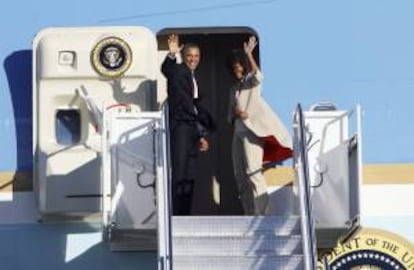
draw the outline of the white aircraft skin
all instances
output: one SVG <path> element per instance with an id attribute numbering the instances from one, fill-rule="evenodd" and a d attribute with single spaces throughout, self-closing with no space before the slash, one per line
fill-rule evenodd
<path id="1" fill-rule="evenodd" d="M 43 224 L 38 222 L 39 217 L 32 177 L 32 127 L 32 44 L 34 36 L 44 28 L 57 27 L 126 26 L 145 26 L 156 35 L 166 29 L 185 29 L 185 33 L 203 31 L 207 28 L 219 29 L 242 28 L 258 35 L 260 63 L 264 76 L 263 95 L 287 126 L 291 126 L 291 115 L 296 103 L 301 102 L 306 111 L 314 102 L 327 101 L 335 103 L 339 109 L 347 110 L 360 103 L 363 109 L 363 148 L 364 178 L 361 193 L 361 214 L 364 227 L 383 229 L 399 235 L 410 242 L 414 242 L 414 209 L 411 204 L 414 191 L 414 127 L 411 123 L 414 73 L 414 38 L 410 34 L 414 26 L 413 4 L 411 0 L 393 1 L 301 1 L 267 0 L 238 2 L 229 0 L 202 2 L 183 0 L 174 1 L 159 0 L 142 3 L 126 0 L 114 2 L 90 1 L 73 1 L 63 4 L 50 0 L 27 3 L 23 1 L 9 1 L 3 5 L 1 23 L 0 59 L 3 65 L 0 74 L 0 200 L 0 269 L 130 269 L 157 269 L 156 252 L 138 253 L 111 253 L 103 240 L 100 224 L 96 222 L 73 224 Z M 284 183 L 274 183 L 268 190 L 273 191 L 281 189 Z M 207 61 L 207 55 L 201 55 L 200 69 Z"/>

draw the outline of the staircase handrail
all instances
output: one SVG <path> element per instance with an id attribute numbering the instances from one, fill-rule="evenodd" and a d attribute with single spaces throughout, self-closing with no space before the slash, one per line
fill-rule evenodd
<path id="1" fill-rule="evenodd" d="M 317 270 L 317 259 L 316 242 L 315 229 L 312 211 L 311 194 L 310 190 L 311 186 L 310 182 L 308 165 L 305 127 L 303 113 L 301 105 L 298 103 L 293 118 L 293 125 L 295 133 L 294 140 L 294 166 L 296 174 L 296 178 L 298 191 L 299 209 L 301 220 L 301 228 L 303 240 L 302 243 L 304 259 L 304 270 Z"/>

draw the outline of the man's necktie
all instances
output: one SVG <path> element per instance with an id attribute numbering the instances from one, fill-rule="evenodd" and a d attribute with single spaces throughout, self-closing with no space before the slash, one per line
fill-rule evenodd
<path id="1" fill-rule="evenodd" d="M 193 97 L 194 99 L 198 99 L 199 94 L 198 91 L 199 93 L 197 82 L 194 75 L 194 72 L 192 72 L 193 89 Z"/>
<path id="2" fill-rule="evenodd" d="M 193 70 L 191 73 L 192 77 L 193 87 L 193 99 L 198 99 L 198 87 L 197 82 L 194 75 L 194 74 Z M 196 107 L 194 105 L 194 111 L 197 116 L 198 112 L 198 111 Z"/>

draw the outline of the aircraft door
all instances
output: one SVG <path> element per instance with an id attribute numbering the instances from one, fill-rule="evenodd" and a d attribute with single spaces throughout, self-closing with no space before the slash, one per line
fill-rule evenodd
<path id="1" fill-rule="evenodd" d="M 100 212 L 102 198 L 100 177 L 101 157 L 101 131 L 102 103 L 111 104 L 128 103 L 137 111 L 150 111 L 156 109 L 156 89 L 155 82 L 158 69 L 157 62 L 157 49 L 155 37 L 148 29 L 141 27 L 85 27 L 81 28 L 52 28 L 41 31 L 36 37 L 33 44 L 33 111 L 34 177 L 39 210 L 43 216 L 51 214 L 66 214 Z"/>

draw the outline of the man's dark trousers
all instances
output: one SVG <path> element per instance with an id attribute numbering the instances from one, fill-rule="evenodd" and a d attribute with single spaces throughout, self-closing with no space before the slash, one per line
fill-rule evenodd
<path id="1" fill-rule="evenodd" d="M 190 215 L 193 195 L 195 172 L 195 165 L 198 153 L 199 134 L 197 128 L 196 122 L 188 121 L 173 121 L 170 125 L 172 176 L 173 214 L 176 215 Z"/>

